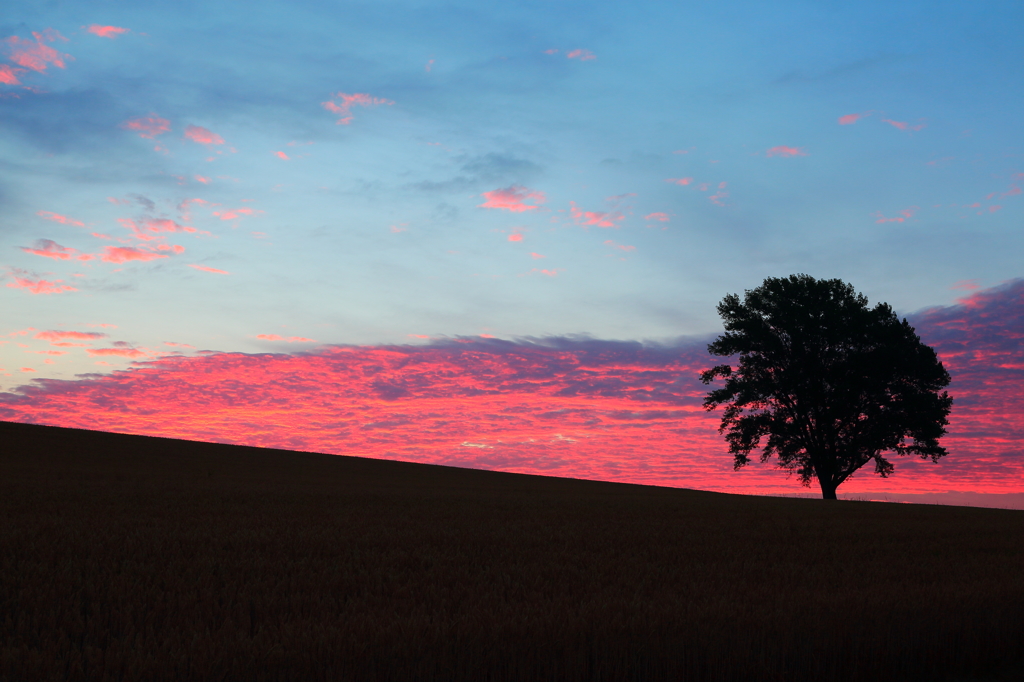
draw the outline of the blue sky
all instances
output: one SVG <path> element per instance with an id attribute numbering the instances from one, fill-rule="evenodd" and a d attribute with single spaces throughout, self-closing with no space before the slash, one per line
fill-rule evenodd
<path id="1" fill-rule="evenodd" d="M 601 339 L 662 340 L 719 332 L 715 305 L 724 296 L 796 272 L 849 281 L 868 296 L 909 314 L 1021 276 L 1024 162 L 1021 3 L 692 3 L 127 3 L 12 2 L 0 24 L 0 61 L 9 82 L 0 85 L 0 320 L 0 388 L 9 390 L 37 378 L 70 378 L 172 353 L 289 351 L 327 344 L 429 343 L 430 339 L 487 334 L 507 339 L 585 334 Z M 106 335 L 107 354 L 82 346 L 53 347 L 37 334 L 48 329 Z"/>

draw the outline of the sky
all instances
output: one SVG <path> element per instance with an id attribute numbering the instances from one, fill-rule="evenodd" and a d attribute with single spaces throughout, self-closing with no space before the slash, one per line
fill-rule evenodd
<path id="1" fill-rule="evenodd" d="M 0 22 L 0 419 L 545 474 L 757 494 L 814 494 L 768 463 L 735 471 L 695 373 L 716 363 L 705 347 L 722 328 L 714 307 L 724 297 L 794 273 L 843 280 L 908 317 L 950 370 L 954 402 L 946 457 L 939 464 L 895 457 L 896 474 L 885 481 L 864 470 L 840 487 L 840 497 L 1024 507 L 1024 265 L 1024 111 L 1023 7 L 1019 2 L 833 3 L 389 2 L 95 3 L 13 1 Z"/>

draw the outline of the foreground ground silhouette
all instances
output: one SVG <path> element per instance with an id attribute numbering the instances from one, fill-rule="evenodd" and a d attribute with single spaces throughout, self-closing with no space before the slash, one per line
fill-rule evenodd
<path id="1" fill-rule="evenodd" d="M 112 434 L 0 422 L 0 680 L 787 680 L 1011 680 L 1022 676 L 1016 652 L 1024 651 L 1024 511 L 756 497 L 543 477 Z"/>

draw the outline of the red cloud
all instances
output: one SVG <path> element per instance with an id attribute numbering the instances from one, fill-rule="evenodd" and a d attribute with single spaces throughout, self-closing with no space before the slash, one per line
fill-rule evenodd
<path id="1" fill-rule="evenodd" d="M 59 330 L 47 330 L 38 333 L 32 338 L 54 342 L 58 342 L 65 339 L 88 340 L 94 340 L 106 337 L 106 333 L 92 332 L 64 331 Z"/>
<path id="2" fill-rule="evenodd" d="M 84 227 L 84 223 L 80 221 L 72 219 L 62 215 L 47 211 L 38 211 L 37 215 L 45 219 L 54 221 L 63 224 L 67 224 L 79 227 Z"/>
<path id="3" fill-rule="evenodd" d="M 577 224 L 588 226 L 592 225 L 607 228 L 618 227 L 615 223 L 623 220 L 624 216 L 620 213 L 616 212 L 603 212 L 583 211 L 575 206 L 574 202 L 570 202 L 571 207 L 570 212 Z"/>
<path id="4" fill-rule="evenodd" d="M 8 45 L 7 50 L 10 55 L 10 60 L 20 66 L 39 72 L 45 72 L 50 64 L 59 68 L 65 68 L 65 59 L 74 59 L 69 55 L 63 54 L 44 44 L 44 41 L 49 42 L 56 40 L 68 41 L 60 33 L 52 29 L 47 29 L 41 33 L 33 32 L 34 41 L 12 36 L 2 41 Z"/>
<path id="5" fill-rule="evenodd" d="M 850 114 L 839 117 L 838 122 L 841 125 L 849 125 L 853 124 L 862 117 L 866 117 L 874 113 L 871 111 L 866 112 Z"/>
<path id="6" fill-rule="evenodd" d="M 578 59 L 581 61 L 593 60 L 597 57 L 590 50 L 582 49 L 575 49 L 567 53 L 566 57 L 570 59 Z"/>
<path id="7" fill-rule="evenodd" d="M 466 338 L 417 345 L 329 347 L 306 353 L 215 353 L 200 357 L 164 357 L 110 375 L 24 387 L 0 398 L 0 419 L 108 431 L 559 476 L 763 494 L 801 490 L 767 463 L 734 472 L 727 445 L 716 431 L 721 414 L 701 409 L 706 388 L 696 375 L 720 360 L 707 355 L 705 338 L 673 347 L 560 336 L 533 342 Z M 859 474 L 845 484 L 848 494 L 889 492 L 926 493 L 938 490 L 1017 492 L 1024 477 L 1024 397 L 1019 388 L 1024 377 L 1024 281 L 976 294 L 966 303 L 912 315 L 910 320 L 926 343 L 934 346 L 951 374 L 954 404 L 949 433 L 942 441 L 951 453 L 938 464 L 897 457 L 895 474 L 890 480 Z"/>
<path id="8" fill-rule="evenodd" d="M 87 354 L 94 356 L 117 356 L 131 358 L 136 358 L 148 355 L 143 351 L 135 348 L 117 347 L 115 348 L 86 349 Z"/>
<path id="9" fill-rule="evenodd" d="M 670 216 L 663 212 L 654 212 L 643 217 L 647 220 L 654 220 L 662 222 L 667 222 L 670 220 Z"/>
<path id="10" fill-rule="evenodd" d="M 272 341 L 285 341 L 291 343 L 315 343 L 315 340 L 296 336 L 288 337 L 284 337 L 274 334 L 261 334 L 256 336 L 257 339 Z"/>
<path id="11" fill-rule="evenodd" d="M 199 270 L 207 272 L 219 274 L 229 275 L 232 273 L 222 270 L 218 269 L 195 264 L 189 264 L 189 267 Z"/>
<path id="12" fill-rule="evenodd" d="M 7 284 L 8 287 L 15 288 L 21 288 L 33 294 L 48 294 L 63 293 L 73 291 L 77 291 L 77 288 L 62 284 L 63 280 L 49 281 L 41 279 L 37 280 L 15 276 L 15 281 Z"/>
<path id="13" fill-rule="evenodd" d="M 321 103 L 322 107 L 341 116 L 336 122 L 338 124 L 347 125 L 354 119 L 349 110 L 354 106 L 359 106 L 394 105 L 393 101 L 381 98 L 377 98 L 365 93 L 360 93 L 348 94 L 343 92 L 339 92 L 331 96 L 332 100 Z M 333 101 L 339 99 L 341 103 Z"/>
<path id="14" fill-rule="evenodd" d="M 130 29 L 113 26 L 104 26 L 93 24 L 86 29 L 88 32 L 98 36 L 112 39 L 121 34 L 128 32 Z"/>
<path id="15" fill-rule="evenodd" d="M 145 262 L 156 259 L 167 258 L 168 256 L 131 247 L 121 247 L 107 246 L 103 255 L 101 255 L 101 260 L 112 263 L 122 263 L 136 260 Z"/>
<path id="16" fill-rule="evenodd" d="M 0 83 L 11 85 L 19 85 L 20 81 L 17 74 L 24 72 L 24 69 L 13 68 L 5 64 L 0 64 Z"/>
<path id="17" fill-rule="evenodd" d="M 906 130 L 919 131 L 926 127 L 926 124 L 920 123 L 914 126 L 911 126 L 906 122 L 897 121 L 889 119 L 880 119 L 883 121 L 901 130 Z"/>
<path id="18" fill-rule="evenodd" d="M 170 130 L 170 121 L 159 117 L 151 113 L 148 117 L 142 117 L 125 121 L 121 124 L 121 128 L 138 132 L 140 137 L 152 139 L 154 137 Z"/>
<path id="19" fill-rule="evenodd" d="M 222 137 L 201 126 L 189 125 L 185 129 L 183 136 L 195 142 L 206 145 L 220 145 L 225 143 Z"/>
<path id="20" fill-rule="evenodd" d="M 61 260 L 75 259 L 85 261 L 92 260 L 95 256 L 88 254 L 81 254 L 75 249 L 68 247 L 64 247 L 51 240 L 45 239 L 36 240 L 35 248 L 19 247 L 24 251 L 31 254 Z"/>
<path id="21" fill-rule="evenodd" d="M 486 201 L 477 207 L 500 209 L 516 212 L 522 212 L 532 210 L 537 210 L 538 206 L 523 203 L 529 199 L 543 204 L 546 200 L 545 193 L 516 185 L 513 185 L 507 188 L 484 192 L 481 196 L 485 197 Z"/>
<path id="22" fill-rule="evenodd" d="M 684 186 L 691 184 L 693 181 L 693 177 L 686 177 L 682 178 L 670 178 L 664 181 L 667 182 Z"/>
<path id="23" fill-rule="evenodd" d="M 785 146 L 776 146 L 766 151 L 766 156 L 770 157 L 775 156 L 789 157 L 796 156 L 808 156 L 807 152 L 802 148 L 789 147 Z"/>

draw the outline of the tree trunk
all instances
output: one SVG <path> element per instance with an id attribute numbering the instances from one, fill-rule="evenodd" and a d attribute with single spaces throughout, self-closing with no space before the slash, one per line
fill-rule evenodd
<path id="1" fill-rule="evenodd" d="M 819 478 L 819 482 L 822 490 L 822 498 L 826 500 L 837 500 L 837 485 L 834 485 L 830 482 L 824 481 Z"/>

